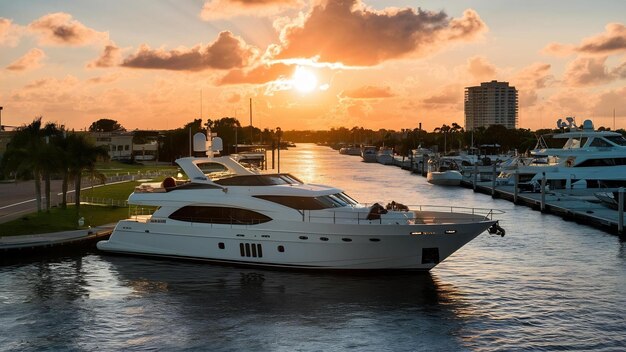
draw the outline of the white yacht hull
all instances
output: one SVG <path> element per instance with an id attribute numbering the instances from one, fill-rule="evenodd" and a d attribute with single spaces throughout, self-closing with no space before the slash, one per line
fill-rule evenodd
<path id="1" fill-rule="evenodd" d="M 394 160 L 392 155 L 387 154 L 383 154 L 381 155 L 377 155 L 376 160 L 379 163 L 385 165 L 392 165 Z"/>
<path id="2" fill-rule="evenodd" d="M 390 225 L 336 224 L 293 222 L 270 223 L 259 225 L 184 224 L 174 221 L 170 223 L 153 223 L 130 220 L 124 220 L 119 223 L 108 241 L 102 241 L 97 244 L 98 249 L 109 252 L 140 255 L 157 256 L 268 267 L 335 270 L 429 270 L 491 226 L 495 221 L 488 220 L 467 224 Z"/>
<path id="3" fill-rule="evenodd" d="M 460 172 L 453 170 L 450 170 L 441 172 L 435 171 L 429 171 L 427 174 L 427 182 L 435 185 L 439 185 L 454 186 L 460 185 L 462 179 L 462 175 Z"/>

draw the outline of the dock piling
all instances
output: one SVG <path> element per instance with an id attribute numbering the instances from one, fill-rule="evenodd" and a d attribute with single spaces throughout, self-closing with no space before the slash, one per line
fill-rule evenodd
<path id="1" fill-rule="evenodd" d="M 619 234 L 623 234 L 624 221 L 624 187 L 620 187 L 618 190 L 618 232 Z"/>
<path id="2" fill-rule="evenodd" d="M 492 197 L 495 197 L 496 191 L 495 192 L 496 186 L 496 165 L 494 162 L 492 170 L 492 191 L 491 193 Z"/>
<path id="3" fill-rule="evenodd" d="M 516 170 L 514 174 L 514 186 L 513 203 L 516 204 L 517 204 L 518 200 L 518 190 L 519 178 L 519 174 L 517 170 Z"/>
<path id="4" fill-rule="evenodd" d="M 478 173 L 478 162 L 475 162 L 474 166 L 473 181 L 473 189 L 475 193 L 477 191 Z"/>
<path id="5" fill-rule="evenodd" d="M 545 206 L 546 184 L 546 179 L 545 172 L 542 173 L 541 186 L 541 199 L 540 208 L 541 212 L 545 212 Z"/>

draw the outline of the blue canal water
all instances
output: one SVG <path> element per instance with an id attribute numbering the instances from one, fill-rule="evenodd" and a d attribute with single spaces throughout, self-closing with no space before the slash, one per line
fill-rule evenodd
<path id="1" fill-rule="evenodd" d="M 80 256 L 0 267 L 0 350 L 15 351 L 340 351 L 458 351 L 575 350 L 626 351 L 626 245 L 613 235 L 465 189 L 431 186 L 422 178 L 395 167 L 361 163 L 359 157 L 341 155 L 328 148 L 304 144 L 281 153 L 281 171 L 293 173 L 308 182 L 336 185 L 361 202 L 399 202 L 412 205 L 429 204 L 503 209 L 501 225 L 508 231 L 503 239 L 485 233 L 426 274 L 342 275 L 272 271 L 88 253 Z"/>

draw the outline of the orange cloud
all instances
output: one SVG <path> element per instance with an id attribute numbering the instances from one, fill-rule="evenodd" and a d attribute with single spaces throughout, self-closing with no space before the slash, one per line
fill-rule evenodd
<path id="1" fill-rule="evenodd" d="M 293 72 L 294 68 L 291 66 L 279 63 L 268 65 L 263 65 L 255 67 L 249 70 L 237 69 L 229 71 L 227 74 L 218 81 L 218 85 L 239 84 L 261 84 L 270 82 L 282 77 L 289 75 Z"/>
<path id="2" fill-rule="evenodd" d="M 23 28 L 17 25 L 13 24 L 11 19 L 1 18 L 0 16 L 0 46 L 4 45 L 12 47 L 16 46 L 22 33 Z"/>
<path id="3" fill-rule="evenodd" d="M 605 28 L 605 32 L 594 36 L 583 39 L 580 44 L 576 46 L 572 45 L 567 45 L 556 43 L 551 43 L 543 49 L 544 53 L 561 56 L 560 55 L 570 54 L 574 52 L 596 55 L 607 55 L 626 51 L 626 26 L 620 23 L 608 23 Z"/>
<path id="4" fill-rule="evenodd" d="M 104 84 L 111 83 L 116 81 L 120 78 L 120 74 L 118 73 L 114 73 L 116 74 L 104 75 L 106 76 L 93 77 L 86 80 L 86 83 L 93 84 Z"/>
<path id="5" fill-rule="evenodd" d="M 176 70 L 181 71 L 199 71 L 207 69 L 219 69 L 223 70 L 243 67 L 257 55 L 257 50 L 246 44 L 241 38 L 234 36 L 230 31 L 225 31 L 220 33 L 216 41 L 204 47 L 199 45 L 189 49 L 185 48 L 167 51 L 160 49 L 151 50 L 147 45 L 143 45 L 138 49 L 136 53 L 128 57 L 122 62 L 121 66 L 134 68 Z"/>
<path id="6" fill-rule="evenodd" d="M 120 48 L 115 45 L 116 44 L 112 42 L 104 46 L 103 51 L 99 57 L 93 61 L 89 62 L 87 65 L 88 68 L 103 68 L 117 66 L 121 59 L 121 52 Z"/>
<path id="7" fill-rule="evenodd" d="M 593 58 L 595 57 L 580 57 L 569 63 L 564 74 L 564 79 L 565 83 L 571 86 L 579 86 L 596 85 L 609 82 L 615 78 L 608 70 L 605 64 L 607 57 Z"/>
<path id="8" fill-rule="evenodd" d="M 463 103 L 463 93 L 464 91 L 462 87 L 457 85 L 449 85 L 437 94 L 431 96 L 423 100 L 424 105 L 430 108 L 435 108 L 445 106 L 454 106 Z"/>
<path id="9" fill-rule="evenodd" d="M 533 105 L 537 102 L 539 97 L 537 91 L 538 90 L 546 87 L 554 81 L 554 76 L 550 74 L 551 66 L 550 64 L 540 63 L 534 63 L 529 66 L 521 70 L 516 74 L 515 74 L 511 80 L 512 84 L 518 89 L 519 95 L 519 104 L 523 107 L 528 107 Z"/>
<path id="10" fill-rule="evenodd" d="M 205 2 L 200 14 L 201 18 L 206 21 L 215 20 L 227 19 L 240 16 L 254 16 L 259 17 L 275 15 L 291 8 L 301 8 L 305 4 L 300 0 L 210 0 Z"/>
<path id="11" fill-rule="evenodd" d="M 33 48 L 23 56 L 6 67 L 7 70 L 16 71 L 25 71 L 35 69 L 41 67 L 41 60 L 46 57 L 45 53 L 41 50 L 37 48 Z"/>
<path id="12" fill-rule="evenodd" d="M 466 10 L 462 18 L 451 19 L 443 12 L 432 12 L 409 8 L 377 11 L 365 8 L 359 0 L 336 0 L 323 3 L 313 7 L 306 17 L 284 26 L 281 31 L 281 45 L 270 48 L 278 58 L 309 58 L 316 57 L 321 62 L 340 62 L 347 65 L 366 66 L 376 65 L 385 61 L 413 55 L 422 55 L 447 45 L 455 41 L 471 41 L 488 28 L 474 10 Z"/>
<path id="13" fill-rule="evenodd" d="M 612 70 L 611 72 L 615 77 L 622 78 L 626 78 L 626 62 L 625 60 L 622 64 Z"/>
<path id="14" fill-rule="evenodd" d="M 227 103 L 236 103 L 240 101 L 241 101 L 241 95 L 237 93 L 232 93 L 228 95 L 227 100 L 226 98 Z"/>
<path id="15" fill-rule="evenodd" d="M 27 26 L 28 30 L 38 36 L 39 45 L 68 46 L 81 46 L 101 42 L 108 39 L 108 33 L 104 32 L 99 32 L 84 25 L 77 20 L 73 20 L 71 15 L 61 12 L 50 14 L 41 17 Z"/>
<path id="16" fill-rule="evenodd" d="M 600 94 L 598 98 L 596 103 L 592 108 L 592 112 L 593 116 L 612 116 L 612 110 L 617 107 L 616 112 L 616 117 L 626 117 L 626 111 L 622 108 L 621 110 L 620 107 L 623 107 L 623 102 L 626 101 L 626 87 L 623 87 L 607 91 Z"/>
<path id="17" fill-rule="evenodd" d="M 475 56 L 467 59 L 467 70 L 475 79 L 482 80 L 494 79 L 494 77 L 496 74 L 496 66 L 489 62 L 487 58 L 480 56 Z"/>
<path id="18" fill-rule="evenodd" d="M 383 87 L 367 86 L 363 86 L 358 88 L 350 90 L 346 90 L 340 93 L 340 97 L 343 97 L 355 99 L 371 99 L 386 98 L 393 97 L 394 95 L 391 90 L 391 88 L 387 86 Z"/>

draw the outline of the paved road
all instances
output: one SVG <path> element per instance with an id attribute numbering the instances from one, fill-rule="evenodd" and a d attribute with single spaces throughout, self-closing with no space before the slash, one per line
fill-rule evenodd
<path id="1" fill-rule="evenodd" d="M 35 190 L 34 181 L 20 181 L 16 183 L 0 183 L 0 223 L 8 222 L 26 214 L 32 213 L 37 211 L 35 196 Z M 60 204 L 62 199 L 61 191 L 62 185 L 62 181 L 54 179 L 51 183 L 51 205 L 55 206 Z M 73 194 L 73 185 L 69 185 L 68 198 Z M 83 180 L 83 186 L 87 188 L 91 185 L 87 180 Z M 42 207 L 45 207 L 45 197 L 42 200 Z M 41 187 L 43 194 L 44 190 L 43 181 Z"/>
<path id="2" fill-rule="evenodd" d="M 16 183 L 0 183 L 0 223 L 6 222 L 20 217 L 25 214 L 36 212 L 35 190 L 34 181 L 21 181 Z M 56 180 L 51 182 L 51 189 L 53 196 L 51 199 L 51 204 L 56 204 L 61 202 L 61 196 L 56 196 L 61 190 L 62 181 Z M 42 185 L 42 193 L 43 191 L 43 183 Z"/>

